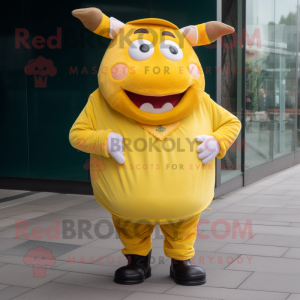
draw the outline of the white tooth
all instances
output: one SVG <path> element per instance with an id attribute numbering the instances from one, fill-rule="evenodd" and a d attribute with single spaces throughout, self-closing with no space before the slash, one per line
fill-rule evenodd
<path id="1" fill-rule="evenodd" d="M 174 108 L 172 104 L 170 103 L 166 103 L 160 108 L 154 108 L 152 104 L 148 103 L 145 103 L 140 106 L 140 110 L 151 113 L 162 113 L 167 112 L 173 109 Z"/>
<path id="2" fill-rule="evenodd" d="M 147 112 L 152 112 L 154 109 L 153 105 L 149 103 L 145 103 L 140 106 L 140 110 Z"/>

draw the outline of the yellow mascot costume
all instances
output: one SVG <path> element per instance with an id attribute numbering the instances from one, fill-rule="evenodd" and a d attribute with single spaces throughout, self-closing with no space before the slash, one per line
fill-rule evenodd
<path id="1" fill-rule="evenodd" d="M 92 174 L 91 179 L 94 195 L 98 202 L 111 213 L 114 225 L 124 246 L 122 252 L 127 258 L 129 264 L 120 268 L 115 272 L 114 282 L 122 284 L 136 284 L 142 282 L 151 275 L 150 259 L 152 246 L 151 235 L 156 224 L 160 226 L 165 237 L 164 244 L 165 255 L 171 258 L 170 274 L 176 283 L 183 285 L 198 285 L 206 283 L 206 275 L 204 269 L 191 264 L 190 260 L 194 255 L 194 244 L 197 234 L 197 226 L 201 212 L 208 207 L 214 197 L 215 173 L 215 157 L 221 159 L 237 137 L 241 127 L 239 120 L 233 115 L 218 105 L 204 92 L 205 80 L 200 62 L 192 47 L 209 44 L 217 40 L 220 36 L 234 32 L 234 28 L 219 22 L 210 22 L 180 29 L 166 20 L 151 18 L 132 21 L 125 24 L 112 17 L 108 17 L 95 7 L 72 11 L 73 15 L 82 21 L 85 27 L 97 34 L 112 39 L 102 60 L 98 75 L 99 88 L 91 94 L 85 107 L 71 128 L 69 138 L 72 146 L 91 155 L 91 161 L 98 161 L 102 167 L 96 174 Z"/>

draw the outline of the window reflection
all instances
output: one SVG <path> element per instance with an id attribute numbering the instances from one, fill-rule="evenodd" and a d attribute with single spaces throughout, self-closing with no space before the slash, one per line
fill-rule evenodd
<path id="1" fill-rule="evenodd" d="M 246 169 L 259 165 L 283 155 L 293 152 L 296 108 L 296 57 L 297 25 L 297 0 L 266 0 L 262 1 L 254 0 L 247 0 L 246 15 L 246 30 L 249 36 L 246 42 L 246 102 L 245 106 L 246 112 L 246 140 L 247 150 L 245 154 L 246 160 Z"/>

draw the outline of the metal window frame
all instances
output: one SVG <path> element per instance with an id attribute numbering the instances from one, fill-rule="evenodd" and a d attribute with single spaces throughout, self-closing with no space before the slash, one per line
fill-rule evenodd
<path id="1" fill-rule="evenodd" d="M 215 192 L 215 198 L 223 195 L 227 193 L 240 188 L 244 186 L 244 175 L 243 177 L 244 169 L 244 146 L 242 142 L 241 160 L 242 170 L 242 174 L 222 184 L 221 181 L 221 163 L 218 163 L 216 158 L 216 169 Z M 216 77 L 216 87 L 217 93 L 216 102 L 220 105 L 222 105 L 222 72 L 217 72 Z M 222 47 L 221 43 L 217 42 L 216 60 L 217 70 L 222 66 Z M 217 14 L 217 21 L 222 22 L 222 0 L 216 0 Z M 241 0 L 242 4 L 242 28 L 245 28 L 246 6 L 246 0 Z M 242 72 L 242 93 L 241 97 L 245 100 L 245 72 Z M 245 124 L 245 101 L 242 101 L 241 110 L 242 108 L 241 114 L 242 124 Z M 245 46 L 242 49 L 242 70 L 245 70 Z M 242 126 L 241 137 L 243 142 L 245 136 L 245 126 Z M 240 38 L 244 38 L 243 44 L 245 44 L 245 37 L 243 36 Z"/>
<path id="2" fill-rule="evenodd" d="M 222 48 L 221 44 L 217 41 L 216 60 L 216 66 L 217 70 L 221 70 L 216 73 L 216 100 L 217 104 L 221 105 L 222 89 L 222 71 L 221 69 L 222 65 Z M 221 166 L 216 157 L 215 161 L 216 169 L 215 184 L 215 188 L 219 188 L 221 185 Z M 216 0 L 217 16 L 217 21 L 222 22 L 222 0 Z"/>

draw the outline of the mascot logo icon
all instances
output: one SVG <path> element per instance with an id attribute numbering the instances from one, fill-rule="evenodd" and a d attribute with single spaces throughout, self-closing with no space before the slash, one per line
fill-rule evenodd
<path id="1" fill-rule="evenodd" d="M 36 59 L 31 59 L 25 67 L 24 71 L 26 75 L 33 75 L 34 77 L 35 88 L 46 88 L 47 86 L 47 82 L 48 76 L 55 76 L 57 73 L 57 68 L 53 65 L 53 61 L 49 59 L 45 59 L 44 57 L 40 56 Z"/>
<path id="2" fill-rule="evenodd" d="M 157 125 L 156 131 L 159 132 L 165 132 L 166 130 L 166 128 L 160 125 L 158 127 Z"/>
<path id="3" fill-rule="evenodd" d="M 53 256 L 51 250 L 39 246 L 34 249 L 30 249 L 27 253 L 23 260 L 26 265 L 33 265 L 33 276 L 36 277 L 45 277 L 46 275 L 46 270 L 47 266 L 52 266 L 55 264 L 56 260 Z"/>

